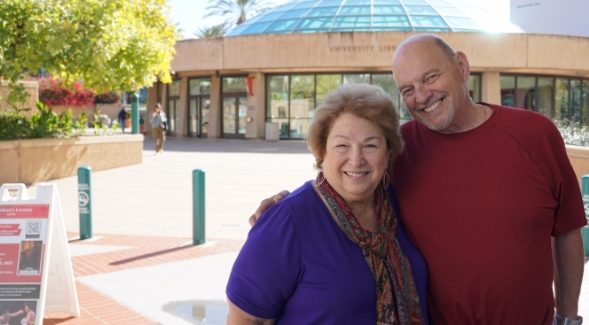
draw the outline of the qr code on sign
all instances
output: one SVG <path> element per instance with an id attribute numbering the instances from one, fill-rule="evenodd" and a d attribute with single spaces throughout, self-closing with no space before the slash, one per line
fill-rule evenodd
<path id="1" fill-rule="evenodd" d="M 27 237 L 29 235 L 40 235 L 41 231 L 41 221 L 27 221 L 26 233 Z"/>

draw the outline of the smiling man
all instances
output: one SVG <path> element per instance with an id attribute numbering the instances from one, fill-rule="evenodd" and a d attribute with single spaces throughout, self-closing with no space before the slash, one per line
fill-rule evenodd
<path id="1" fill-rule="evenodd" d="M 577 324 L 577 306 L 583 272 L 583 247 L 579 228 L 586 224 L 578 183 L 567 156 L 563 140 L 553 123 L 542 115 L 533 112 L 472 101 L 467 86 L 470 69 L 466 54 L 455 51 L 441 39 L 432 35 L 418 35 L 401 43 L 393 59 L 393 75 L 408 110 L 414 118 L 400 127 L 407 146 L 401 156 L 394 162 L 392 183 L 399 200 L 400 214 L 410 238 L 424 256 L 429 266 L 428 301 L 429 311 L 433 324 L 552 324 L 554 311 L 553 278 L 555 282 L 557 315 L 555 321 L 559 324 Z"/>

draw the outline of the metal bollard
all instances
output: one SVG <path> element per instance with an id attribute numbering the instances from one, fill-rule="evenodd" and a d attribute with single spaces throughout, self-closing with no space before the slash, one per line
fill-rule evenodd
<path id="1" fill-rule="evenodd" d="M 79 211 L 79 215 L 80 223 L 79 221 L 80 231 L 80 239 L 85 239 L 92 238 L 92 215 L 91 182 L 91 168 L 88 166 L 82 166 L 78 168 L 78 191 Z"/>
<path id="2" fill-rule="evenodd" d="M 139 113 L 139 97 L 135 91 L 132 95 L 132 103 L 131 108 L 132 108 L 131 112 L 132 124 L 132 134 L 138 134 L 139 132 L 139 122 L 140 118 Z"/>
<path id="3" fill-rule="evenodd" d="M 589 175 L 583 175 L 581 178 L 581 189 L 583 202 L 586 216 L 589 222 Z M 585 256 L 589 256 L 589 226 L 584 226 L 581 230 L 582 235 L 583 239 L 584 253 Z"/>
<path id="4" fill-rule="evenodd" d="M 199 245 L 205 243 L 205 174 L 204 170 L 199 169 L 195 169 L 192 174 L 193 182 L 193 245 Z"/>

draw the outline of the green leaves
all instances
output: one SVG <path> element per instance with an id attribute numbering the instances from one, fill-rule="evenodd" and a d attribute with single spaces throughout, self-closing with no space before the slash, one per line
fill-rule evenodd
<path id="1" fill-rule="evenodd" d="M 179 36 L 169 17 L 168 0 L 3 0 L 0 10 L 0 76 L 11 81 L 16 81 L 23 70 L 36 71 L 42 67 L 50 74 L 60 77 L 67 83 L 71 84 L 79 79 L 87 86 L 99 92 L 106 92 L 110 90 L 133 91 L 145 86 L 151 86 L 157 77 L 165 83 L 171 80 L 169 67 L 174 54 L 174 46 Z"/>
<path id="2" fill-rule="evenodd" d="M 251 18 L 272 8 L 272 4 L 266 0 L 209 0 L 209 4 L 206 9 L 207 13 L 204 17 L 215 16 L 225 16 L 227 18 L 224 24 L 228 27 L 234 24 L 236 26 L 241 24 Z"/>
<path id="3" fill-rule="evenodd" d="M 38 112 L 34 113 L 31 118 L 27 118 L 22 114 L 26 109 L 13 109 L 7 112 L 0 112 L 0 140 L 12 140 L 21 139 L 67 137 L 85 134 L 86 125 L 88 120 L 85 112 L 80 114 L 77 120 L 73 120 L 72 111 L 69 110 L 58 115 L 54 113 L 51 109 L 38 101 L 37 106 Z"/>
<path id="4" fill-rule="evenodd" d="M 221 37 L 225 35 L 227 33 L 228 29 L 228 24 L 224 23 L 218 25 L 210 27 L 202 27 L 196 32 L 192 34 L 198 38 L 208 38 Z"/>

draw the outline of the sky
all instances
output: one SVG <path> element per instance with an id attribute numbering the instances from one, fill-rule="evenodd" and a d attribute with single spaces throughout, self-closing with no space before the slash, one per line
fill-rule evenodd
<path id="1" fill-rule="evenodd" d="M 184 39 L 195 38 L 193 34 L 200 28 L 210 27 L 221 23 L 226 19 L 221 17 L 210 17 L 204 18 L 206 12 L 206 8 L 209 2 L 214 2 L 214 0 L 169 0 L 172 8 L 171 15 L 172 21 L 181 29 Z M 484 8 L 496 14 L 503 19 L 509 21 L 509 0 L 495 0 L 491 1 L 485 0 L 466 0 L 466 1 Z M 283 4 L 292 0 L 268 0 L 268 2 L 277 5 Z"/>

